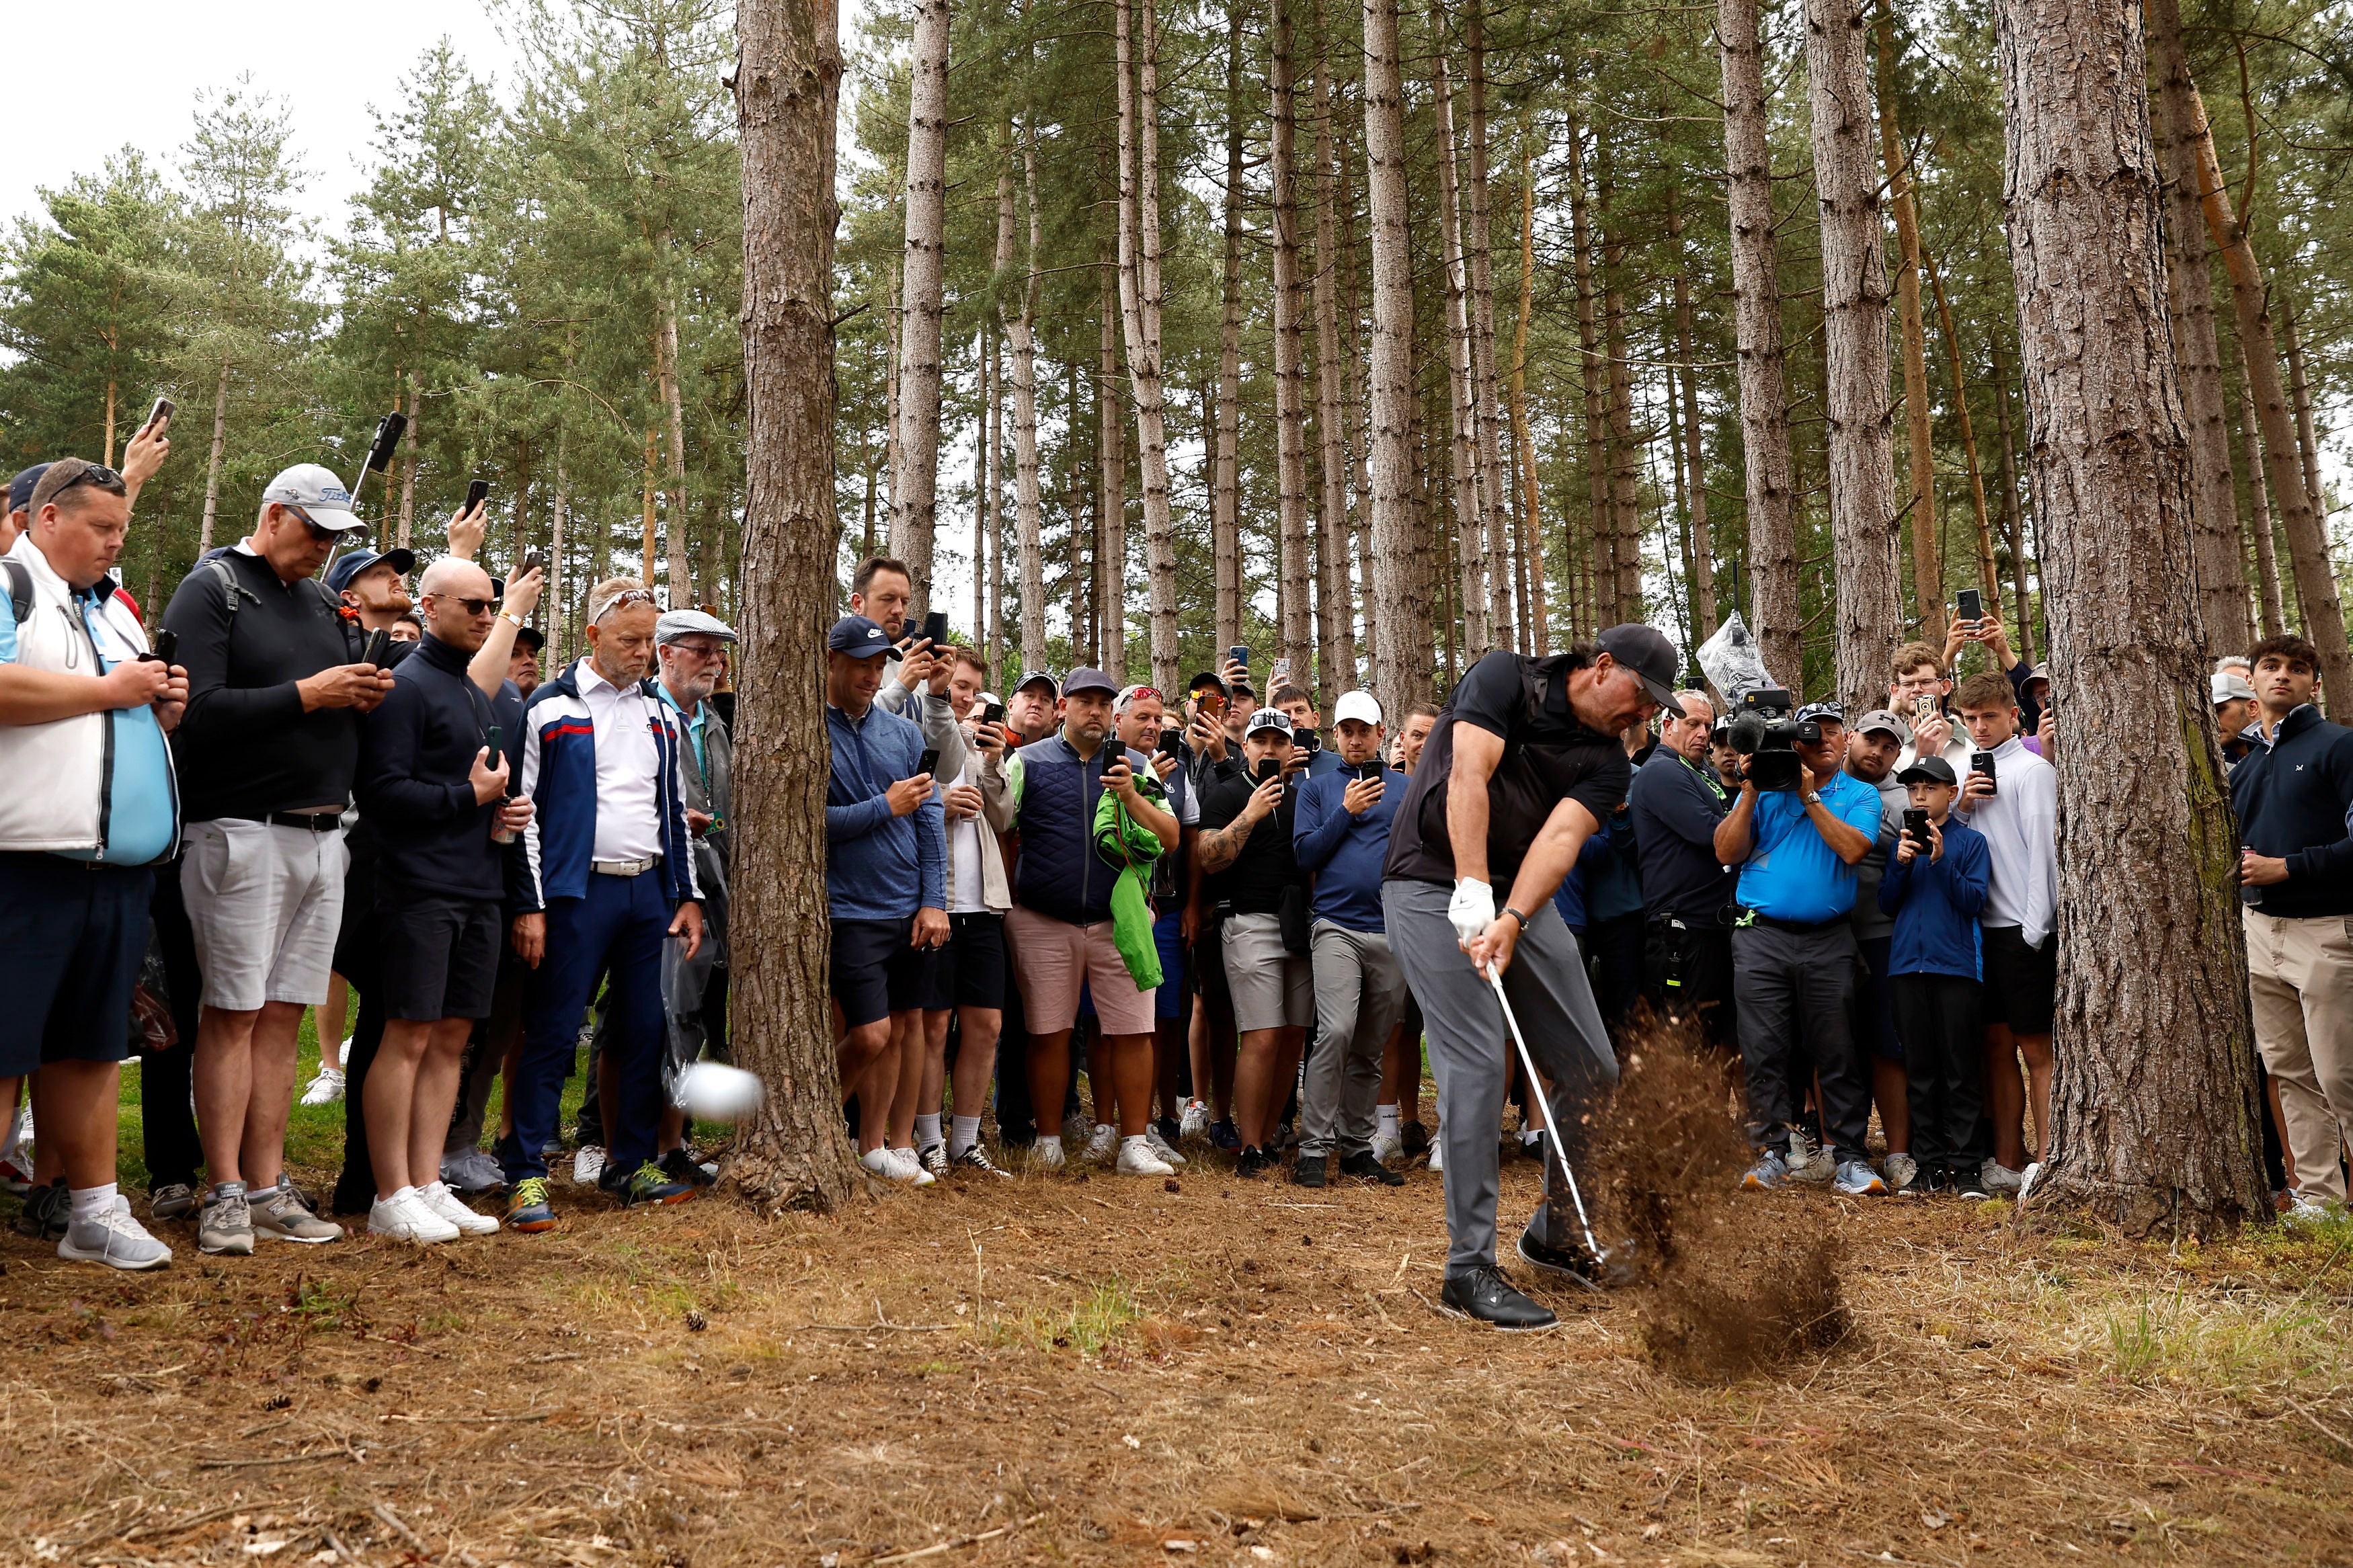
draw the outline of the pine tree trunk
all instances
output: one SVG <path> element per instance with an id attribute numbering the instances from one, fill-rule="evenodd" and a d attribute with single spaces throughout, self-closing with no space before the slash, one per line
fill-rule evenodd
<path id="1" fill-rule="evenodd" d="M 2288 308 L 2282 312 L 2282 341 L 2289 370 L 2289 394 L 2295 425 L 2301 466 L 2309 499 L 2325 539 L 2327 532 L 2328 509 L 2318 460 L 2318 449 L 2311 395 L 2306 374 L 2295 310 Z"/>
<path id="2" fill-rule="evenodd" d="M 1309 539 L 1309 497 L 1305 461 L 1303 367 L 1298 223 L 1295 187 L 1295 95 L 1293 59 L 1293 30 L 1288 0 L 1272 0 L 1269 80 L 1271 108 L 1269 175 L 1272 216 L 1271 284 L 1281 588 L 1280 607 L 1282 647 L 1292 681 L 1310 689 L 1314 647 Z"/>
<path id="3" fill-rule="evenodd" d="M 1735 297 L 1737 378 L 1743 439 L 1750 626 L 1768 673 L 1793 687 L 1802 679 L 1801 611 L 1795 515 L 1794 469 L 1789 433 L 1768 134 L 1757 0 L 1718 0 L 1717 26 L 1725 100 L 1729 237 Z"/>
<path id="4" fill-rule="evenodd" d="M 649 587 L 654 583 L 658 540 L 657 471 L 659 434 L 657 426 L 650 424 L 647 426 L 642 468 L 642 479 L 639 580 Z M 401 531 L 405 540 L 406 531 L 405 520 Z"/>
<path id="5" fill-rule="evenodd" d="M 1459 599 L 1465 653 L 1472 659 L 1496 645 L 1488 620 L 1486 535 L 1476 429 L 1477 411 L 1472 369 L 1468 279 L 1461 240 L 1461 196 L 1442 10 L 1433 5 L 1432 98 L 1436 133 L 1439 137 L 1440 223 L 1444 275 L 1451 439 L 1449 468 L 1453 504 L 1453 547 L 1460 576 Z"/>
<path id="6" fill-rule="evenodd" d="M 1223 200 L 1225 246 L 1221 284 L 1222 312 L 1212 468 L 1212 543 L 1216 636 L 1219 656 L 1240 640 L 1241 580 L 1239 527 L 1239 444 L 1240 435 L 1242 206 L 1245 124 L 1240 85 L 1247 6 L 1231 0 L 1228 9 L 1226 175 Z"/>
<path id="7" fill-rule="evenodd" d="M 1604 625 L 1639 622 L 1646 619 L 1641 577 L 1641 459 L 1633 421 L 1633 389 L 1625 328 L 1625 245 L 1621 227 L 1613 226 L 1614 182 L 1609 147 L 1606 140 L 1597 146 L 1597 215 L 1601 244 L 1600 290 L 1604 352 L 1607 356 L 1609 449 L 1609 518 L 1615 563 Z"/>
<path id="8" fill-rule="evenodd" d="M 420 434 L 421 398 L 417 375 L 412 370 L 409 378 L 409 406 L 408 422 L 403 439 L 396 543 L 402 548 L 409 548 L 412 542 L 415 495 Z"/>
<path id="9" fill-rule="evenodd" d="M 1024 127 L 1024 200 L 1028 210 L 1029 239 L 1020 309 L 1009 324 L 1013 351 L 1011 377 L 1014 405 L 1016 481 L 1021 605 L 1020 669 L 1042 669 L 1048 664 L 1038 422 L 1035 332 L 1039 297 L 1038 260 L 1041 226 L 1038 197 L 1036 135 L 1034 122 Z"/>
<path id="10" fill-rule="evenodd" d="M 1523 549 L 1527 558 L 1528 589 L 1529 652 L 1541 657 L 1549 651 L 1547 590 L 1548 563 L 1541 522 L 1540 485 L 1526 400 L 1525 364 L 1535 265 L 1533 226 L 1534 198 L 1531 151 L 1522 151 L 1520 282 L 1510 387 L 1512 425 L 1521 482 L 1522 513 L 1519 521 Z"/>
<path id="11" fill-rule="evenodd" d="M 1464 16 L 1469 165 L 1464 191 L 1476 437 L 1487 556 L 1490 562 L 1488 608 L 1492 643 L 1496 647 L 1517 647 L 1513 598 L 1512 509 L 1500 444 L 1506 423 L 1495 355 L 1494 299 L 1490 226 L 1490 168 L 1486 124 L 1482 0 L 1469 0 Z"/>
<path id="12" fill-rule="evenodd" d="M 2252 531 L 2255 545 L 2258 585 L 2263 637 L 2275 637 L 2287 630 L 2284 590 L 2276 553 L 2275 532 L 2262 458 L 2256 409 L 2246 368 L 2245 343 L 2240 342 L 2242 374 L 2238 384 L 2240 424 L 2247 467 Z"/>
<path id="13" fill-rule="evenodd" d="M 989 436 L 995 395 L 987 328 L 984 325 L 976 335 L 974 350 L 981 392 L 975 433 L 973 538 L 971 556 L 971 637 L 987 658 L 987 541 L 993 520 L 991 490 L 993 456 Z"/>
<path id="14" fill-rule="evenodd" d="M 1101 668 L 1124 685 L 1127 675 L 1125 457 L 1120 416 L 1118 305 L 1119 287 L 1114 239 L 1103 240 L 1099 258 L 1100 300 L 1099 365 L 1097 393 L 1098 431 L 1098 489 L 1095 626 Z"/>
<path id="15" fill-rule="evenodd" d="M 1718 623 L 1711 524 L 1708 512 L 1705 458 L 1697 391 L 1697 368 L 1694 363 L 1688 279 L 1679 271 L 1674 281 L 1679 369 L 1674 379 L 1679 384 L 1683 416 L 1684 460 L 1688 469 L 1692 610 L 1694 636 L 1702 641 L 1713 634 Z"/>
<path id="16" fill-rule="evenodd" d="M 894 474 L 892 553 L 908 563 L 912 579 L 911 622 L 928 613 L 933 588 L 941 405 L 945 163 L 949 121 L 949 60 L 952 0 L 917 0 L 912 44 L 912 73 L 905 192 L 905 247 L 902 281 L 898 452 Z"/>
<path id="17" fill-rule="evenodd" d="M 2031 474 L 2040 521 L 2054 699 L 2059 710 L 2134 712 L 2142 742 L 2128 770 L 2095 744 L 2057 748 L 2060 968 L 2052 1138 L 2031 1209 L 2086 1206 L 2134 1234 L 2212 1235 L 2265 1212 L 2232 825 L 2207 687 L 2190 521 L 2189 434 L 2176 383 L 2160 233 L 2161 178 L 2147 131 L 2146 67 L 2137 10 L 2090 0 L 2001 0 L 2000 49 L 2007 125 L 2006 211 L 2032 424 Z"/>
<path id="18" fill-rule="evenodd" d="M 1594 259 L 1588 215 L 1588 201 L 1582 160 L 1582 131 L 1573 108 L 1568 112 L 1567 143 L 1571 205 L 1573 266 L 1577 290 L 1588 497 L 1585 561 L 1587 581 L 1572 620 L 1571 637 L 1590 638 L 1615 610 L 1617 544 L 1610 500 L 1608 422 L 1608 381 L 1600 349 Z"/>
<path id="19" fill-rule="evenodd" d="M 2322 664 L 2322 703 L 2328 718 L 2338 724 L 2353 722 L 2353 648 L 2349 648 L 2334 565 L 2322 521 L 2306 486 L 2273 332 L 2269 291 L 2248 235 L 2230 205 L 2205 114 L 2192 88 L 2191 96 L 2201 203 L 2209 232 L 2222 257 L 2232 282 L 2243 360 L 2262 438 L 2262 466 L 2268 490 L 2278 510 L 2288 546 L 2305 637 L 2317 647 Z"/>
<path id="20" fill-rule="evenodd" d="M 1836 694 L 1852 711 L 1883 689 L 1904 618 L 1892 465 L 1887 327 L 1888 289 L 1876 161 L 1871 146 L 1872 100 L 1863 0 L 1805 0 L 1815 177 L 1820 210 L 1827 375 L 1828 473 L 1833 556 L 1837 566 Z"/>
<path id="21" fill-rule="evenodd" d="M 1068 589 L 1071 599 L 1071 664 L 1096 666 L 1098 660 L 1092 619 L 1094 598 L 1087 565 L 1086 542 L 1095 530 L 1087 523 L 1088 499 L 1080 442 L 1080 368 L 1075 357 L 1066 364 L 1065 410 L 1068 437 L 1066 443 L 1070 462 L 1068 502 Z"/>
<path id="22" fill-rule="evenodd" d="M 1980 586 L 1989 613 L 1997 613 L 2001 595 L 1983 480 L 1968 399 L 1966 377 L 1952 314 L 1933 256 L 1923 249 L 1920 256 L 1929 280 L 1947 350 L 1959 433 L 1971 488 L 1972 510 L 1978 560 Z M 2025 607 L 2021 595 L 2020 603 L 2013 606 L 2023 625 Z"/>
<path id="23" fill-rule="evenodd" d="M 667 416 L 669 486 L 666 492 L 668 574 L 666 604 L 672 608 L 689 607 L 695 603 L 689 565 L 685 484 L 684 422 L 678 369 L 679 342 L 675 304 L 666 287 L 660 300 L 657 343 L 657 377 Z M 658 249 L 666 256 L 670 244 L 667 232 L 658 239 Z"/>
<path id="24" fill-rule="evenodd" d="M 549 657 L 545 668 L 551 671 L 564 663 L 568 648 L 564 634 L 567 627 L 565 606 L 569 492 L 568 473 L 568 434 L 560 425 L 558 428 L 555 490 L 553 502 L 545 590 L 534 613 L 534 621 L 545 637 Z"/>
<path id="25" fill-rule="evenodd" d="M 1418 487 L 1415 470 L 1412 266 L 1409 232 L 1408 170 L 1397 0 L 1364 0 L 1365 111 L 1373 300 L 1368 439 L 1375 574 L 1371 584 L 1378 700 L 1385 712 L 1400 715 L 1430 694 L 1430 610 L 1419 586 Z"/>
<path id="26" fill-rule="evenodd" d="M 1346 381 L 1341 416 L 1343 440 L 1351 473 L 1354 510 L 1350 529 L 1363 604 L 1364 631 L 1359 648 L 1365 661 L 1365 689 L 1377 692 L 1382 689 L 1378 661 L 1379 641 L 1375 630 L 1374 583 L 1376 574 L 1368 437 L 1370 428 L 1366 366 L 1359 338 L 1358 266 L 1352 193 L 1347 175 L 1345 135 L 1341 136 L 1336 164 L 1339 290 Z"/>
<path id="27" fill-rule="evenodd" d="M 1342 410 L 1346 399 L 1337 298 L 1339 258 L 1335 209 L 1337 190 L 1328 50 L 1320 50 L 1314 79 L 1316 199 L 1315 268 L 1313 293 L 1316 336 L 1316 428 L 1321 466 L 1323 513 L 1317 532 L 1318 567 L 1319 710 L 1327 710 L 1338 696 L 1355 686 L 1356 660 L 1349 544 L 1348 465 Z M 1318 15 L 1318 39 L 1327 36 Z"/>
<path id="28" fill-rule="evenodd" d="M 1991 350 L 1992 389 L 1997 416 L 2004 533 L 2012 556 L 2014 610 L 2020 636 L 2015 650 L 2025 663 L 2034 663 L 2033 612 L 2028 591 L 2028 569 L 2008 392 L 2008 378 L 2000 340 L 1997 334 Z"/>
<path id="29" fill-rule="evenodd" d="M 1942 544 L 1935 504 L 1933 432 L 1929 402 L 1923 304 L 1920 292 L 1921 247 L 1895 98 L 1896 37 L 1890 0 L 1878 0 L 1879 123 L 1882 151 L 1901 265 L 1897 281 L 1899 323 L 1902 331 L 1915 608 L 1920 637 L 1940 644 L 1945 629 Z"/>
<path id="30" fill-rule="evenodd" d="M 1160 361 L 1159 216 L 1157 138 L 1157 29 L 1152 0 L 1116 0 L 1115 17 L 1120 174 L 1119 241 L 1121 311 L 1138 429 L 1149 590 L 1149 647 L 1154 685 L 1166 693 L 1179 685 L 1176 569 L 1165 430 L 1165 408 Z M 1141 4 L 1140 39 L 1134 13 Z"/>
<path id="31" fill-rule="evenodd" d="M 116 379 L 109 375 L 104 388 L 103 453 L 101 462 L 103 466 L 114 467 L 114 456 L 117 414 L 118 387 Z"/>
<path id="32" fill-rule="evenodd" d="M 226 436 L 226 425 L 231 365 L 226 356 L 222 362 L 217 378 L 215 412 L 208 452 L 205 497 L 202 513 L 198 548 L 199 556 L 213 548 Z"/>
<path id="33" fill-rule="evenodd" d="M 2200 203 L 2191 81 L 2182 42 L 2178 0 L 2147 0 L 2145 16 L 2159 91 L 2150 107 L 2165 181 L 2168 291 L 2183 402 L 2191 434 L 2191 464 L 2201 616 L 2211 649 L 2217 653 L 2252 647 L 2255 637 L 2233 476 L 2228 411 Z"/>
<path id="34" fill-rule="evenodd" d="M 841 66 L 832 0 L 744 0 L 736 14 L 741 52 L 736 77 L 744 185 L 744 364 L 748 405 L 742 664 L 733 782 L 738 850 L 731 880 L 733 986 L 730 1024 L 735 1062 L 760 1076 L 769 1091 L 761 1110 L 740 1129 L 725 1180 L 761 1212 L 836 1208 L 862 1187 L 841 1114 L 827 994 L 829 938 L 823 809 L 830 766 L 820 688 L 807 674 L 822 667 L 824 629 L 834 613 L 835 540 L 831 294 L 836 106 Z"/>

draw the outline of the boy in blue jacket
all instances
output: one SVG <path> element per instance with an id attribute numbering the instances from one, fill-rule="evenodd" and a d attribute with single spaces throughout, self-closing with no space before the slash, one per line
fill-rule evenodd
<path id="1" fill-rule="evenodd" d="M 1896 1027 L 1905 1053 L 1914 1154 L 1920 1171 L 1911 1191 L 1975 1193 L 1985 1151 L 1974 1149 L 1984 1098 L 1983 1058 L 1978 1024 L 1982 968 L 1978 916 L 1987 898 L 1990 861 L 1985 837 L 1949 813 L 1958 792 L 1957 777 L 1947 761 L 1934 755 L 1916 761 L 1897 776 L 1912 801 L 1905 826 L 1892 852 L 1877 895 L 1882 910 L 1894 917 L 1889 968 Z"/>

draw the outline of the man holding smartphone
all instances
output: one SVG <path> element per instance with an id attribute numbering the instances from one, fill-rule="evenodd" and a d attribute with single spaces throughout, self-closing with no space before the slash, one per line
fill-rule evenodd
<path id="1" fill-rule="evenodd" d="M 1947 710 L 1947 700 L 1953 689 L 1949 662 L 1926 643 L 1915 641 L 1898 647 L 1893 657 L 1887 709 L 1905 721 L 1910 732 L 1891 770 L 1898 774 L 1922 756 L 1941 756 L 1958 777 L 1967 771 L 1971 744 Z"/>

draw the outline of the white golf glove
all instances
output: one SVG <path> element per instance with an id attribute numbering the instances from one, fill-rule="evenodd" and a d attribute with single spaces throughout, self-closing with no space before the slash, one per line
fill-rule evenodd
<path id="1" fill-rule="evenodd" d="M 1482 935 L 1494 921 L 1496 914 L 1492 886 L 1484 880 L 1457 880 L 1450 901 L 1449 918 L 1460 939 L 1467 943 Z"/>

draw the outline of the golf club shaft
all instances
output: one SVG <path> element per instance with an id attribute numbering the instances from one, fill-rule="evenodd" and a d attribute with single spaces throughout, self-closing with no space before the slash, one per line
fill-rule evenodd
<path id="1" fill-rule="evenodd" d="M 1546 1142 L 1568 1189 L 1588 1248 L 1597 1258 L 1602 1252 L 1594 1237 L 1575 1176 L 1567 1163 L 1558 1126 L 1558 1120 L 1548 1100 L 1545 1100 Z M 1538 1075 L 1530 1051 L 1507 997 L 1499 973 L 1489 967 L 1485 974 L 1496 995 L 1515 1046 L 1522 1068 L 1528 1077 L 1530 1095 L 1542 1099 L 1544 1095 L 1543 1080 Z"/>

